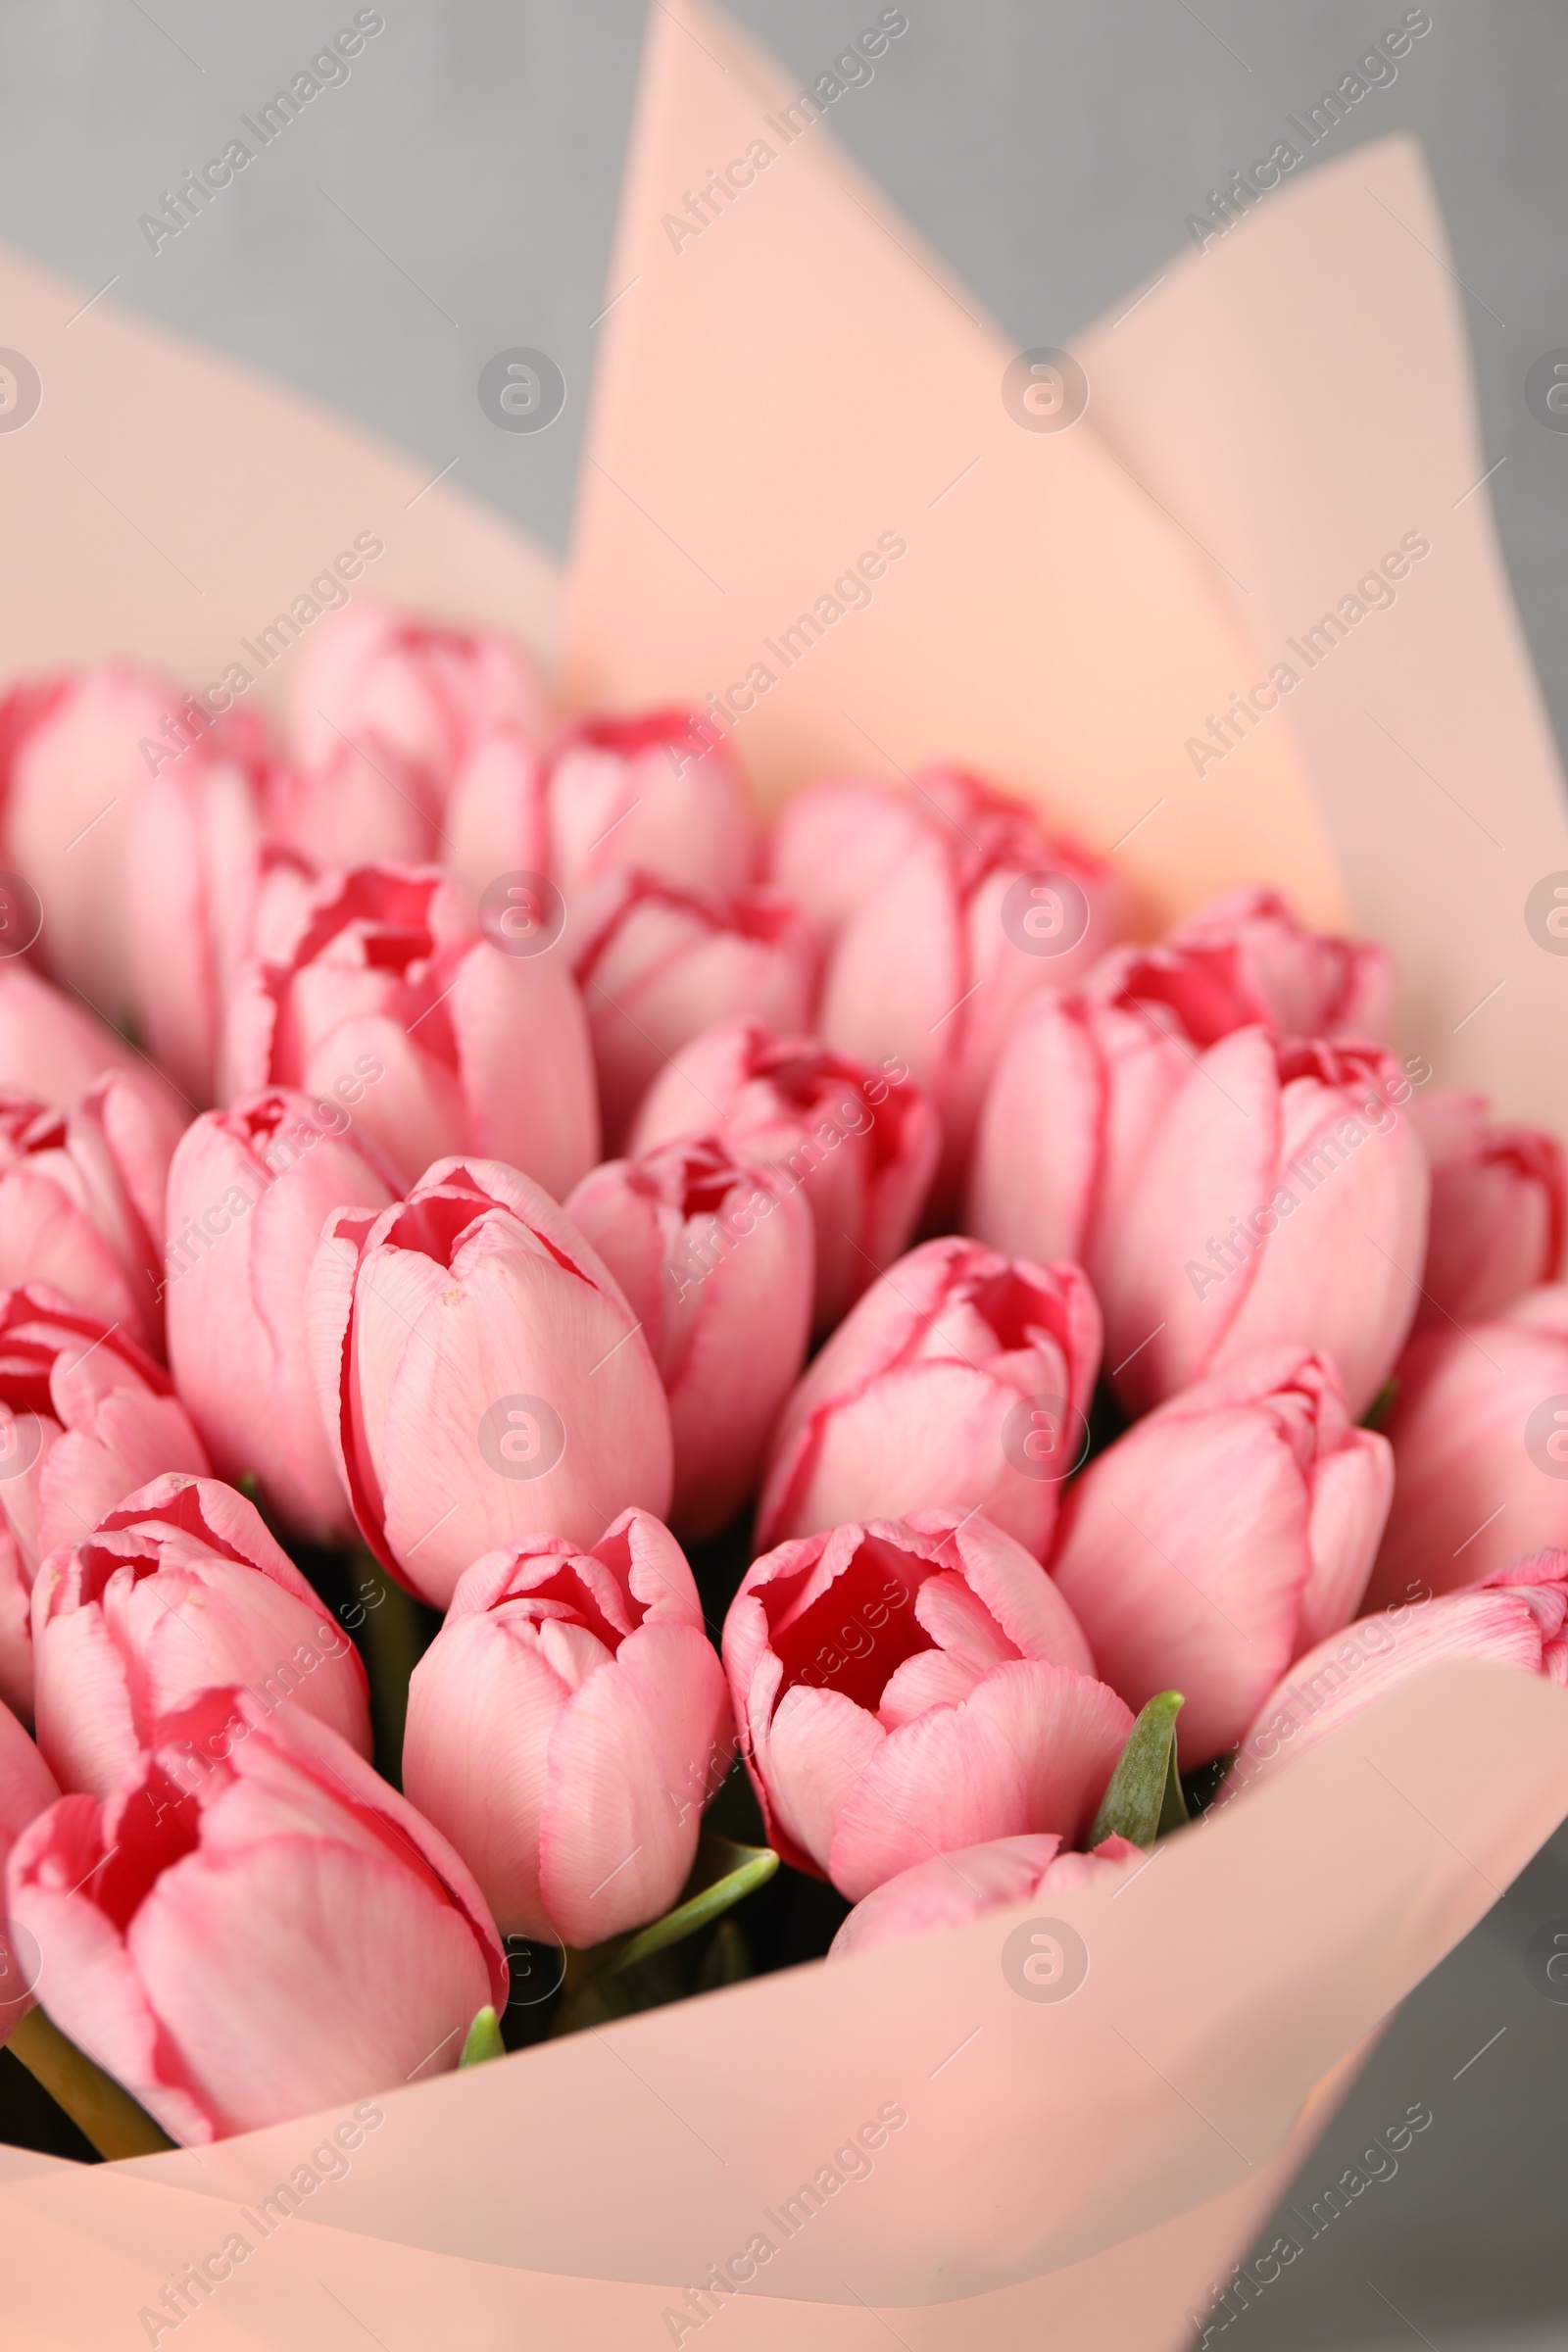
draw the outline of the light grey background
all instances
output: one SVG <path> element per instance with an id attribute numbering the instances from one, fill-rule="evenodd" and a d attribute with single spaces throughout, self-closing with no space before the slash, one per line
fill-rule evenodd
<path id="1" fill-rule="evenodd" d="M 204 162 L 356 12 L 327 1 L 0 0 L 0 237 L 119 301 L 308 391 L 400 444 L 563 549 L 641 41 L 642 0 L 393 0 L 345 85 L 326 91 L 188 230 L 152 255 L 136 223 L 184 170 Z M 911 28 L 832 113 L 832 128 L 1021 346 L 1060 344 L 1165 264 L 1219 178 L 1266 150 L 1404 9 L 1320 0 L 906 0 Z M 1371 2187 L 1226 2334 L 1244 2352 L 1361 2345 L 1568 2344 L 1568 2012 L 1533 1989 L 1522 1957 L 1533 1929 L 1568 1909 L 1567 1836 L 1406 2007 L 1298 2183 L 1309 2200 L 1413 2100 L 1436 2119 L 1388 2183 Z M 1525 409 L 1524 376 L 1538 355 L 1568 343 L 1568 19 L 1559 0 L 1432 0 L 1433 28 L 1320 152 L 1401 127 L 1420 137 L 1435 174 L 1466 298 L 1504 552 L 1561 744 L 1568 746 L 1568 435 L 1545 431 Z M 479 413 L 474 382 L 494 351 L 542 346 L 565 370 L 569 399 L 559 423 L 541 435 L 500 433 Z M 734 12 L 806 80 L 879 11 L 882 0 L 739 0 Z M 1318 354 L 1324 403 L 1337 399 L 1336 353 Z"/>

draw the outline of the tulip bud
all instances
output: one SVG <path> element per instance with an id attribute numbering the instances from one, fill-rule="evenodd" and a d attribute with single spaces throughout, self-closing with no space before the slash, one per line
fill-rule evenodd
<path id="1" fill-rule="evenodd" d="M 543 689 L 533 659 L 521 643 L 498 631 L 444 626 L 359 598 L 314 630 L 296 659 L 288 701 L 289 732 L 298 758 L 311 766 L 330 759 L 340 742 L 376 739 L 422 773 L 437 808 L 454 777 L 480 740 L 499 724 L 515 724 L 537 737 L 545 724 Z"/>
<path id="2" fill-rule="evenodd" d="M 373 737 L 334 737 L 328 750 L 313 763 L 282 760 L 271 764 L 266 778 L 264 807 L 268 836 L 308 859 L 318 869 L 376 862 L 421 864 L 436 858 L 441 844 L 440 797 L 427 772 L 399 750 Z"/>
<path id="3" fill-rule="evenodd" d="M 247 1685 L 266 1710 L 290 1702 L 325 1723 L 367 1757 L 371 1745 L 367 1678 L 355 1648 L 248 1501 L 218 1481 L 168 1474 L 128 1495 L 80 1542 L 53 1552 L 40 1567 L 32 1594 L 35 1705 L 40 1749 L 63 1788 L 105 1796 L 151 1740 L 155 1720 L 219 1686 Z"/>
<path id="4" fill-rule="evenodd" d="M 712 1536 L 727 1524 L 753 1491 L 767 1435 L 804 1362 L 809 1332 L 814 1275 L 814 1232 L 805 1199 L 760 1164 L 736 1155 L 719 1140 L 665 1146 L 643 1159 L 606 1162 L 589 1174 L 567 1200 L 564 1209 L 617 1280 L 647 1337 L 668 1399 L 674 1451 L 673 1528 L 690 1541 Z"/>
<path id="5" fill-rule="evenodd" d="M 551 853 L 543 757 L 531 737 L 519 726 L 500 726 L 477 743 L 455 780 L 443 819 L 443 859 L 485 911 L 481 918 L 488 935 L 504 946 L 518 933 L 509 885 L 531 885 L 537 895 L 550 876 Z"/>
<path id="6" fill-rule="evenodd" d="M 1166 1687 L 1184 1692 L 1177 1737 L 1182 1768 L 1189 1771 L 1236 1742 L 1267 1690 L 1297 1655 L 1348 1621 L 1361 1599 L 1393 1493 L 1393 1459 L 1387 1439 L 1352 1424 L 1333 1366 L 1302 1348 L 1261 1350 L 1177 1396 L 1140 1421 L 1096 1458 L 1068 1492 L 1052 1564 L 1054 1579 L 1082 1625 L 1102 1675 L 1135 1711 Z"/>
<path id="7" fill-rule="evenodd" d="M 1144 1858 L 1139 1847 L 1120 1836 L 1106 1838 L 1090 1853 L 1063 1851 L 1061 1838 L 1050 1834 L 1008 1837 L 925 1858 L 882 1884 L 857 1905 L 837 1932 L 826 1957 L 838 1961 L 942 1929 L 963 1926 L 998 1909 L 1072 1894 Z"/>
<path id="8" fill-rule="evenodd" d="M 834 776 L 820 779 L 792 794 L 774 817 L 768 837 L 766 879 L 801 908 L 825 941 L 832 942 L 854 914 L 879 890 L 901 857 L 928 836 L 933 812 L 931 804 L 915 791 L 905 791 L 856 776 Z"/>
<path id="9" fill-rule="evenodd" d="M 954 1523 L 934 1513 L 910 1523 L 849 1524 L 778 1547 L 751 1565 L 727 1615 L 722 1646 L 746 1760 L 777 1851 L 796 1868 L 827 1877 L 854 1901 L 926 1857 L 997 1838 L 1049 1831 L 1074 1842 L 1088 1827 L 1133 1725 L 1131 1711 L 1096 1676 L 1089 1645 L 1064 1600 L 1040 1565 L 979 1513 Z"/>
<path id="10" fill-rule="evenodd" d="M 926 1198 L 939 1156 L 939 1130 L 931 1105 L 896 1060 L 874 1071 L 808 1038 L 779 1039 L 758 1022 L 737 1022 L 707 1030 L 679 1052 L 649 1087 L 634 1121 L 628 1150 L 639 1157 L 677 1138 L 717 1134 L 734 1150 L 769 1165 L 780 1180 L 802 1187 L 816 1227 L 816 1274 L 813 1326 L 818 1335 L 832 1328 L 870 1282 L 907 1247 Z"/>
<path id="11" fill-rule="evenodd" d="M 254 886 L 253 869 L 262 830 L 257 774 L 245 763 L 199 743 L 141 783 L 128 825 L 123 882 L 128 999 L 135 1030 L 190 1102 L 205 1103 L 214 1099 L 227 1003 L 246 943 L 245 915 Z"/>
<path id="12" fill-rule="evenodd" d="M 1238 1007 L 1229 1028 L 1262 1021 L 1284 1036 L 1387 1039 L 1392 1030 L 1396 975 L 1393 956 L 1382 944 L 1315 932 L 1302 925 L 1282 894 L 1260 885 L 1233 890 L 1187 918 L 1172 931 L 1165 945 L 1176 954 L 1201 959 Z"/>
<path id="13" fill-rule="evenodd" d="M 182 1396 L 220 1475 L 232 1483 L 253 1474 L 275 1514 L 314 1543 L 342 1542 L 353 1532 L 353 1515 L 328 1443 L 311 1374 L 305 1320 L 308 1278 L 327 1214 L 340 1206 L 377 1213 L 395 1198 L 378 1167 L 351 1137 L 352 1114 L 341 1100 L 318 1102 L 274 1088 L 196 1119 L 181 1138 L 169 1172 L 165 1298 L 171 1366 Z"/>
<path id="14" fill-rule="evenodd" d="M 669 1411 L 647 1340 L 606 1265 L 542 1188 L 498 1161 L 438 1161 L 404 1200 L 381 1213 L 343 1209 L 328 1221 L 309 1279 L 307 1315 L 314 1379 L 335 1457 L 365 1541 L 412 1592 L 445 1608 L 465 1568 L 496 1547 L 546 1533 L 582 1546 L 597 1541 L 609 1517 L 633 1505 L 664 1516 L 672 1490 Z"/>
<path id="15" fill-rule="evenodd" d="M 1119 1224 L 1095 1255 L 1112 1377 L 1123 1402 L 1135 1412 L 1262 1347 L 1287 1342 L 1312 1348 L 1335 1360 L 1353 1415 L 1364 1414 L 1392 1369 L 1414 1313 L 1426 1238 L 1429 1183 L 1426 1156 L 1413 1125 L 1396 1107 L 1408 1099 L 1409 1080 L 1394 1059 L 1375 1047 L 1279 1040 L 1259 1026 L 1227 1035 L 1200 1056 L 1153 1132 Z"/>
<path id="16" fill-rule="evenodd" d="M 753 880 L 758 860 L 758 829 L 747 786 L 729 748 L 699 715 L 667 708 L 629 717 L 593 715 L 568 728 L 552 751 L 547 773 L 552 873 L 568 900 L 607 876 L 639 870 L 683 891 L 725 894 L 743 891 Z"/>
<path id="17" fill-rule="evenodd" d="M 597 1122 L 586 1018 L 561 952 L 480 936 L 463 914 L 461 886 L 435 868 L 367 866 L 325 876 L 311 895 L 306 920 L 284 964 L 247 960 L 237 977 L 228 1029 L 227 1099 L 281 1085 L 320 1099 L 353 1100 L 365 1133 L 402 1182 L 411 1182 L 436 1157 L 461 1150 L 503 1157 L 561 1197 L 597 1156 Z M 528 1081 L 518 1084 L 519 1055 Z"/>
<path id="18" fill-rule="evenodd" d="M 77 671 L 25 680 L 0 700 L 0 808 L 4 808 L 4 864 L 24 874 L 48 904 L 48 927 L 41 949 L 51 970 L 108 1017 L 120 1019 L 127 1005 L 127 925 L 133 905 L 126 887 L 126 851 L 136 809 L 151 780 L 200 754 L 216 733 L 211 718 L 172 678 L 125 662 L 110 662 Z M 65 1090 L 54 1082 L 39 1090 L 55 1099 Z"/>
<path id="19" fill-rule="evenodd" d="M 573 965 L 587 1003 L 606 1132 L 612 1144 L 624 1137 L 644 1091 L 676 1053 L 713 1023 L 749 1017 L 785 1034 L 808 1026 L 815 993 L 818 948 L 813 933 L 791 904 L 765 889 L 747 891 L 727 900 L 691 893 L 640 872 L 602 885 L 583 908 Z"/>
<path id="20" fill-rule="evenodd" d="M 1120 890 L 1112 868 L 1069 841 L 1047 839 L 1028 809 L 961 772 L 935 770 L 912 779 L 931 811 L 921 837 L 890 865 L 839 933 L 825 975 L 819 1027 L 826 1042 L 870 1063 L 894 1053 L 931 1095 L 943 1123 L 944 1153 L 935 1188 L 939 1203 L 954 1202 L 962 1185 L 982 1098 L 1005 1036 L 1025 1000 L 1039 988 L 1073 985 L 1111 942 L 1120 923 Z"/>
<path id="21" fill-rule="evenodd" d="M 724 1780 L 734 1749 L 733 1724 L 722 1667 L 705 1633 L 702 1607 L 688 1563 L 668 1531 L 646 1511 L 622 1512 L 589 1553 L 548 1536 L 509 1545 L 477 1561 L 457 1586 L 445 1623 L 411 1678 L 404 1756 L 404 1787 L 470 1866 L 503 1932 L 589 1947 L 672 1907 L 692 1867 L 704 1807 Z"/>
<path id="22" fill-rule="evenodd" d="M 811 1363 L 785 1407 L 771 1439 L 757 1537 L 766 1546 L 855 1518 L 979 1510 L 1032 1552 L 1043 1553 L 1051 1538 L 1063 1481 L 1088 1451 L 1088 1414 L 1100 1359 L 1100 1316 L 1088 1282 L 1076 1266 L 1012 1261 L 956 1235 L 922 1244 L 877 1280 Z"/>
<path id="23" fill-rule="evenodd" d="M 1415 1335 L 1397 1366 L 1395 1399 L 1383 1425 L 1394 1448 L 1396 1484 L 1388 1527 L 1367 1592 L 1368 1607 L 1382 1608 L 1403 1599 L 1412 1589 L 1442 1594 L 1488 1575 L 1527 1550 L 1568 1544 L 1568 1286 L 1553 1283 L 1528 1294 L 1499 1315 L 1459 1327 L 1445 1322 Z"/>
<path id="24" fill-rule="evenodd" d="M 75 1108 L 65 1112 L 24 1097 L 0 1097 L 0 1287 L 41 1282 L 75 1307 L 124 1329 L 141 1345 L 161 1354 L 163 1342 L 159 1243 L 169 1163 L 179 1129 L 158 1087 L 129 1072 L 109 1074 L 94 1083 Z"/>
<path id="25" fill-rule="evenodd" d="M 21 1833 L 6 1872 L 11 1918 L 47 1955 L 49 2015 L 180 2143 L 200 2144 L 356 2100 L 456 2067 L 466 2032 L 479 2007 L 506 2002 L 506 1965 L 500 1940 L 469 1873 L 444 1838 L 324 1725 L 237 1690 L 211 1690 L 151 1727 L 149 1743 L 106 1800 L 68 1794 Z M 362 2103 L 357 2120 L 373 2130 L 382 2111 Z"/>
<path id="26" fill-rule="evenodd" d="M 31 1590 L 41 1558 L 80 1539 L 126 1495 L 168 1469 L 205 1476 L 209 1466 L 201 1445 L 165 1373 L 125 1334 L 74 1309 L 43 1286 L 33 1285 L 0 1295 L 0 1697 L 25 1719 L 32 1718 Z"/>
<path id="27" fill-rule="evenodd" d="M 1297 1660 L 1256 1712 L 1226 1782 L 1226 1795 L 1250 1786 L 1259 1771 L 1301 1755 L 1391 1690 L 1446 1659 L 1465 1658 L 1504 1666 L 1563 1685 L 1568 1675 L 1568 1550 L 1548 1549 L 1509 1562 L 1476 1584 L 1438 1596 L 1404 1601 L 1348 1626 Z"/>
<path id="28" fill-rule="evenodd" d="M 1565 1215 L 1568 1210 L 1568 1161 L 1555 1138 L 1539 1128 L 1488 1124 L 1486 1097 L 1452 1089 L 1418 1098 L 1412 1111 L 1432 1167 L 1431 1217 L 1416 1329 L 1477 1321 L 1504 1309 L 1531 1288 L 1553 1280 L 1561 1269 Z"/>
<path id="29" fill-rule="evenodd" d="M 172 1115 L 179 1100 L 147 1060 L 77 1001 L 39 976 L 26 961 L 0 959 L 0 1091 L 73 1106 L 102 1075 L 132 1072 L 159 1091 Z"/>

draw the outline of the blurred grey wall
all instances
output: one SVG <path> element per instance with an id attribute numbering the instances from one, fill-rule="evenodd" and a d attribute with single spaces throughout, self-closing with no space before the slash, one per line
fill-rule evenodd
<path id="1" fill-rule="evenodd" d="M 0 0 L 0 235 L 83 284 L 294 384 L 377 430 L 563 548 L 641 40 L 642 0 L 387 0 L 346 82 L 327 90 L 185 231 L 152 253 L 137 221 L 360 13 L 353 1 Z M 906 0 L 910 29 L 833 112 L 832 128 L 1021 346 L 1062 343 L 1184 246 L 1186 219 L 1406 13 L 1342 0 Z M 1568 2006 L 1550 1999 L 1530 1940 L 1554 1917 L 1568 1930 L 1568 1840 L 1562 1839 L 1406 2007 L 1298 2186 L 1308 2204 L 1412 2101 L 1430 2107 L 1433 2125 L 1224 2331 L 1241 2352 L 1303 2352 L 1333 2345 L 1568 2342 L 1562 2210 L 1568 2176 Z M 1432 28 L 1319 151 L 1403 128 L 1420 138 L 1435 175 L 1467 306 L 1503 548 L 1561 744 L 1568 748 L 1568 432 L 1548 428 L 1526 404 L 1526 377 L 1538 357 L 1568 345 L 1568 17 L 1560 0 L 1431 0 Z M 805 79 L 880 11 L 880 0 L 738 0 L 734 12 Z M 548 433 L 498 433 L 479 411 L 475 379 L 494 352 L 541 346 L 565 371 L 568 403 Z M 1336 354 L 1318 354 L 1324 401 L 1336 398 Z"/>

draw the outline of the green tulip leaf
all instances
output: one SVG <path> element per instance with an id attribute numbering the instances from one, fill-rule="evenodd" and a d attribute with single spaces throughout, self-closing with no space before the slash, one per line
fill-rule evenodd
<path id="1" fill-rule="evenodd" d="M 1176 1763 L 1176 1720 L 1184 1701 L 1182 1693 L 1167 1690 L 1152 1697 L 1139 1714 L 1102 1798 L 1087 1842 L 1091 1848 L 1109 1836 L 1118 1835 L 1141 1846 L 1151 1847 L 1157 1838 L 1182 1825 L 1189 1819 Z"/>
<path id="2" fill-rule="evenodd" d="M 501 2034 L 497 2013 L 493 2006 L 484 2005 L 475 2015 L 468 2031 L 459 2062 L 460 2070 L 505 2055 L 505 2048 Z"/>
<path id="3" fill-rule="evenodd" d="M 681 1941 L 718 1919 L 773 1877 L 780 1859 L 771 1848 L 745 1846 L 706 1830 L 700 1838 L 697 1858 L 679 1903 L 666 1914 L 631 1935 L 592 1972 L 594 1980 L 619 1973 Z"/>

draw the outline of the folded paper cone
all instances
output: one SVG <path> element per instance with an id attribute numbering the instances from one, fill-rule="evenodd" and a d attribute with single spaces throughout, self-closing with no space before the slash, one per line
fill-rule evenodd
<path id="1" fill-rule="evenodd" d="M 940 755 L 989 767 L 1125 863 L 1151 927 L 1233 881 L 1275 878 L 1308 914 L 1381 931 L 1411 974 L 1407 1040 L 1439 1068 L 1563 1126 L 1560 1072 L 1529 1061 L 1566 974 L 1525 928 L 1527 891 L 1568 861 L 1557 770 L 1493 540 L 1462 339 L 1420 160 L 1393 141 L 1312 173 L 1080 343 L 1089 407 L 1067 430 L 1035 432 L 1003 402 L 1005 345 L 816 124 L 785 137 L 795 88 L 722 19 L 675 0 L 654 11 L 563 626 L 568 701 L 710 700 L 769 798 L 830 765 L 889 775 Z M 1008 1939 L 1033 1924 L 1017 1911 L 833 1967 L 794 1970 L 385 2095 L 340 2170 L 323 2118 L 92 2172 L 0 2150 L 0 2253 L 18 2346 L 162 2340 L 156 2307 L 177 2281 L 209 2344 L 341 2345 L 348 2317 L 382 2339 L 620 2346 L 720 2333 L 736 2346 L 1171 2346 L 1267 2214 L 1381 2019 L 1470 1928 L 1556 1825 L 1568 1787 L 1568 1694 L 1495 1670 L 1458 1664 L 1390 1693 L 1291 1768 L 1160 1850 L 1134 1878 L 1053 1903 L 1088 1963 L 1067 2000 L 1022 1995 Z M 0 510 L 14 550 L 0 592 L 11 658 L 33 664 L 130 651 L 204 682 L 360 530 L 379 535 L 378 596 L 506 623 L 549 647 L 550 562 L 457 492 L 297 398 L 94 303 L 26 264 L 4 262 L 0 292 L 45 389 L 26 433 L 0 440 Z M 1213 726 L 1408 533 L 1428 540 L 1391 606 L 1363 607 L 1256 723 Z M 697 237 L 671 235 L 663 217 L 755 139 L 775 152 Z M 832 585 L 882 539 L 898 540 L 867 607 Z M 883 2133 L 868 2173 L 833 2161 L 867 2123 Z M 760 2234 L 770 2242 L 741 2289 L 735 2262 Z"/>

